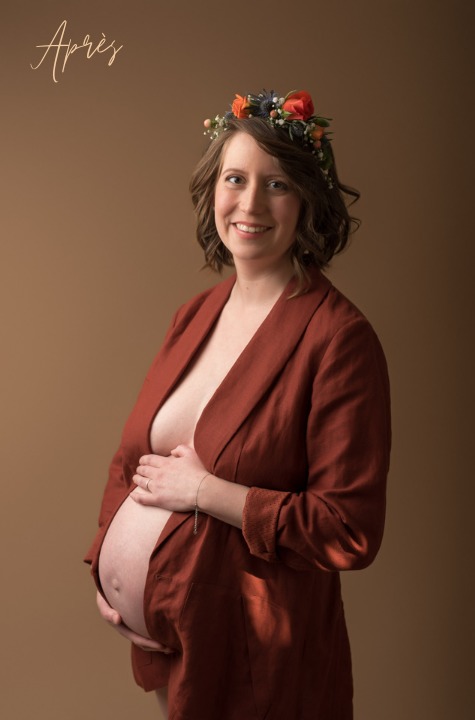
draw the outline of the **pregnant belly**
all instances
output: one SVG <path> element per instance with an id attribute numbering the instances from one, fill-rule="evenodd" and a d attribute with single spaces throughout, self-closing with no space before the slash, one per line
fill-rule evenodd
<path id="1" fill-rule="evenodd" d="M 104 593 L 110 605 L 119 612 L 125 625 L 143 636 L 149 637 L 144 618 L 143 603 L 144 591 L 150 556 L 171 512 L 160 508 L 138 505 L 129 496 L 118 510 L 104 538 L 99 559 L 99 576 Z"/>

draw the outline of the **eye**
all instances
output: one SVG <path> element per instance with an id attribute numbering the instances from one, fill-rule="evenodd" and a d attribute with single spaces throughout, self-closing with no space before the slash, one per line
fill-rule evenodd
<path id="1" fill-rule="evenodd" d="M 238 184 L 242 184 L 243 180 L 240 176 L 234 175 L 230 175 L 225 178 L 226 182 L 237 185 Z"/>
<path id="2" fill-rule="evenodd" d="M 288 185 L 283 181 L 279 180 L 273 180 L 269 182 L 269 187 L 274 190 L 285 192 L 289 189 Z"/>

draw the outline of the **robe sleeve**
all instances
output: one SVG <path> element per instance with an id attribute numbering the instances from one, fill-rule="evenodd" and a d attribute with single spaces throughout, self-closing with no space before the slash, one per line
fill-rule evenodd
<path id="1" fill-rule="evenodd" d="M 365 318 L 361 317 L 350 321 L 338 330 L 328 344 L 314 378 L 306 436 L 308 476 L 303 492 L 293 493 L 255 487 L 248 492 L 243 514 L 243 534 L 251 554 L 272 562 L 282 562 L 298 570 L 310 570 L 316 567 L 328 571 L 351 570 L 363 568 L 372 562 L 380 546 L 384 527 L 386 482 L 391 442 L 389 384 L 386 363 L 378 338 Z"/>

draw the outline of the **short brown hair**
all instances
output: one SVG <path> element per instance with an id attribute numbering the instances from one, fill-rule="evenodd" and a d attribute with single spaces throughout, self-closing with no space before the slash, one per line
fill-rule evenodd
<path id="1" fill-rule="evenodd" d="M 271 126 L 266 120 L 259 118 L 228 120 L 227 129 L 212 141 L 194 171 L 190 183 L 190 191 L 197 219 L 197 239 L 204 252 L 206 265 L 219 272 L 224 265 L 233 266 L 232 255 L 221 241 L 216 228 L 214 217 L 214 194 L 221 166 L 224 147 L 235 133 L 244 132 L 251 136 L 263 150 L 277 159 L 293 190 L 297 192 L 302 201 L 295 242 L 291 250 L 291 256 L 298 283 L 294 295 L 303 294 L 308 286 L 307 268 L 314 266 L 323 268 L 328 265 L 332 257 L 346 247 L 350 233 L 359 227 L 359 221 L 349 214 L 345 196 L 350 199 L 349 206 L 359 198 L 359 192 L 339 182 L 334 161 L 328 173 L 333 187 L 327 182 L 312 153 L 289 138 L 288 132 Z"/>

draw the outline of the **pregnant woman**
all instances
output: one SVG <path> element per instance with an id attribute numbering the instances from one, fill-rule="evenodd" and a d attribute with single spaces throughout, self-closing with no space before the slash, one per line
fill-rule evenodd
<path id="1" fill-rule="evenodd" d="M 353 223 L 344 200 L 359 195 L 340 183 L 326 129 L 329 122 L 315 113 L 311 95 L 301 90 L 282 97 L 272 92 L 235 98 L 230 112 L 204 123 L 212 142 L 191 179 L 191 194 L 198 220 L 197 235 L 209 267 L 219 271 L 225 265 L 234 265 L 235 275 L 192 299 L 177 311 L 124 429 L 118 451 L 112 461 L 99 519 L 99 531 L 85 560 L 92 565 L 101 615 L 131 642 L 134 679 L 146 690 L 155 690 L 165 717 L 178 720 L 346 720 L 353 718 L 351 661 L 338 572 L 366 567 L 373 560 L 382 539 L 390 445 L 389 389 L 386 365 L 379 341 L 365 317 L 320 272 L 346 244 Z"/>

